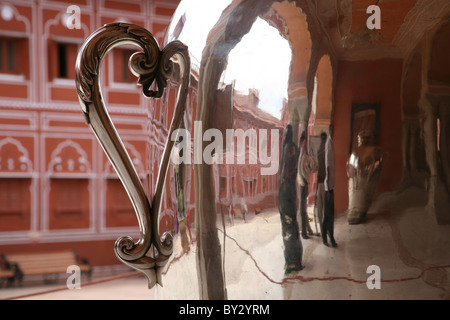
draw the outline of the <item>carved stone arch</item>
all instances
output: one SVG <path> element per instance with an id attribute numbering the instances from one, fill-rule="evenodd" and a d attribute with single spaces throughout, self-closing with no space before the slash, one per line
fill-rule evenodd
<path id="1" fill-rule="evenodd" d="M 306 14 L 303 9 L 294 2 L 283 1 L 273 3 L 272 6 L 278 16 L 284 21 L 285 29 L 285 36 L 289 41 L 292 51 L 288 90 L 288 111 L 289 119 L 283 119 L 292 125 L 294 140 L 298 144 L 298 125 L 301 124 L 302 131 L 306 129 L 309 117 L 310 109 L 308 94 L 308 86 L 307 82 L 311 59 L 312 51 L 312 42 Z"/>
<path id="2" fill-rule="evenodd" d="M 92 172 L 92 167 L 88 160 L 87 152 L 77 143 L 72 140 L 68 139 L 59 144 L 53 151 L 51 155 L 51 160 L 48 165 L 48 172 L 53 174 L 64 173 L 81 173 L 86 174 Z"/>
<path id="3" fill-rule="evenodd" d="M 65 139 L 58 143 L 55 148 L 51 151 L 43 184 L 44 188 L 41 228 L 45 233 L 50 230 L 75 229 L 87 229 L 95 225 L 94 218 L 95 214 L 94 209 L 94 198 L 92 195 L 94 191 L 94 172 L 87 153 L 79 142 L 69 139 Z"/>
<path id="4" fill-rule="evenodd" d="M 11 137 L 7 137 L 0 141 L 0 172 L 12 172 L 33 173 L 33 166 L 32 162 L 29 157 L 29 152 L 22 144 L 19 140 Z"/>
<path id="5" fill-rule="evenodd" d="M 314 114 L 314 135 L 320 135 L 321 131 L 327 132 L 332 121 L 333 109 L 333 82 L 334 84 L 333 69 L 331 59 L 328 54 L 324 54 L 320 59 L 316 69 L 314 83 L 315 83 L 313 96 L 311 101 L 312 105 L 312 111 Z"/>
<path id="6" fill-rule="evenodd" d="M 30 34 L 31 32 L 31 23 L 29 19 L 25 16 L 20 14 L 20 13 L 14 5 L 7 3 L 0 6 L 1 19 L 5 21 L 9 24 L 13 23 L 16 21 L 19 23 L 23 23 L 24 27 L 23 26 L 23 30 L 19 31 L 22 32 L 26 34 Z"/>
<path id="7" fill-rule="evenodd" d="M 402 127 L 403 179 L 402 183 L 406 186 L 413 183 L 423 184 L 423 179 L 427 176 L 429 172 L 425 156 L 425 143 L 423 137 L 423 115 L 419 107 L 419 101 L 424 90 L 423 75 L 423 67 L 424 63 L 423 50 L 424 45 L 420 42 L 405 60 L 401 87 L 402 115 Z"/>
<path id="8" fill-rule="evenodd" d="M 45 22 L 44 27 L 44 36 L 48 37 L 52 34 L 51 29 L 54 27 L 61 27 L 65 28 L 68 27 L 64 25 L 64 21 L 68 14 L 65 10 L 67 8 L 65 7 L 64 7 L 55 15 L 53 19 L 50 19 Z M 85 39 L 89 36 L 91 32 L 89 26 L 87 26 L 81 19 L 80 24 L 80 29 L 75 29 L 71 30 L 72 33 L 77 36 L 81 39 Z"/>

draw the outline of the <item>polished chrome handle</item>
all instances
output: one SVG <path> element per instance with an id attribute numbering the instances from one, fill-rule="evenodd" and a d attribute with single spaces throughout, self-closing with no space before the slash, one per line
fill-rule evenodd
<path id="1" fill-rule="evenodd" d="M 142 272 L 148 277 L 149 287 L 153 287 L 156 283 L 161 284 L 161 269 L 167 262 L 173 251 L 171 233 L 166 233 L 160 238 L 158 228 L 158 217 L 160 212 L 165 180 L 169 163 L 170 155 L 174 142 L 171 138 L 174 131 L 180 127 L 184 113 L 189 84 L 190 70 L 190 62 L 187 47 L 178 41 L 171 42 L 161 51 L 157 42 L 151 33 L 145 29 L 136 25 L 120 23 L 106 25 L 95 32 L 85 41 L 79 52 L 76 63 L 76 87 L 81 107 L 87 121 L 103 148 L 124 186 L 133 205 L 138 221 L 141 235 L 139 240 L 135 243 L 130 236 L 120 237 L 115 244 L 115 252 L 117 257 L 126 264 Z M 130 58 L 129 65 L 133 73 L 139 77 L 138 84 L 142 86 L 143 94 L 147 97 L 160 98 L 172 73 L 174 58 L 180 65 L 180 83 L 177 101 L 168 134 L 160 165 L 153 200 L 150 204 L 138 175 L 106 109 L 102 97 L 100 83 L 100 71 L 102 62 L 108 52 L 116 46 L 125 43 L 134 44 L 141 48 L 143 52 L 136 52 Z M 153 246 L 152 252 L 147 254 Z M 151 90 L 153 84 L 155 90 Z"/>

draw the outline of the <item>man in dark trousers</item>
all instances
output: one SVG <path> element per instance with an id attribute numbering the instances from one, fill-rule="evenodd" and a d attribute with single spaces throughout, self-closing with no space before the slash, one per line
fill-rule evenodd
<path id="1" fill-rule="evenodd" d="M 312 230 L 310 226 L 307 214 L 307 205 L 308 179 L 311 173 L 309 169 L 304 167 L 307 165 L 308 154 L 307 151 L 307 144 L 306 133 L 307 132 L 303 131 L 299 143 L 299 162 L 298 175 L 300 194 L 300 213 L 300 217 L 302 233 L 302 237 L 305 239 L 309 238 L 308 234 L 313 234 Z"/>
<path id="2" fill-rule="evenodd" d="M 282 235 L 284 247 L 285 264 L 284 268 L 286 274 L 303 269 L 302 262 L 303 247 L 299 235 L 299 229 L 296 214 L 297 210 L 296 206 L 297 202 L 297 197 L 296 180 L 298 169 L 298 165 L 299 149 L 293 141 L 293 133 L 292 126 L 288 125 L 286 129 L 281 160 L 279 180 L 279 207 L 282 229 Z"/>
<path id="3" fill-rule="evenodd" d="M 332 140 L 333 130 L 333 125 L 330 125 L 329 130 L 329 134 L 326 141 L 325 146 L 325 168 L 326 174 L 324 182 L 325 197 L 324 206 L 324 215 L 322 225 L 322 235 L 323 243 L 328 246 L 327 235 L 329 237 L 332 247 L 337 247 L 337 244 L 334 238 L 334 197 L 335 175 L 335 160 L 334 145 Z"/>
<path id="4" fill-rule="evenodd" d="M 324 132 L 322 132 L 320 137 L 321 141 L 318 151 L 317 155 L 318 159 L 318 164 L 317 181 L 315 203 L 315 209 L 317 213 L 317 217 L 320 225 L 320 231 L 322 235 L 324 234 L 323 225 L 324 202 L 325 198 L 324 183 L 326 175 L 325 158 L 325 146 L 327 139 L 327 134 Z"/>

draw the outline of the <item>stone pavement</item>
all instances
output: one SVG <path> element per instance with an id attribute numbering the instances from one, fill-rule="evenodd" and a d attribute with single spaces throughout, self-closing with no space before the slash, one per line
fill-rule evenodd
<path id="1" fill-rule="evenodd" d="M 283 270 L 284 263 L 279 215 L 276 211 L 263 213 L 255 216 L 246 223 L 238 222 L 226 228 L 226 234 L 219 230 L 219 237 L 226 252 L 224 266 L 228 298 L 238 300 L 281 300 L 316 299 L 323 300 L 424 299 L 438 300 L 450 298 L 450 283 L 448 273 L 450 269 L 450 226 L 437 226 L 434 216 L 425 208 L 426 197 L 420 188 L 396 193 L 390 193 L 379 197 L 370 210 L 367 222 L 359 225 L 348 225 L 345 215 L 339 215 L 335 221 L 335 236 L 338 248 L 327 247 L 322 244 L 319 235 L 306 240 L 302 239 L 304 270 L 285 276 Z M 0 299 L 59 300 L 145 300 L 198 299 L 197 277 L 195 263 L 195 245 L 189 253 L 184 254 L 175 246 L 174 258 L 163 275 L 163 287 L 147 288 L 147 279 L 134 271 L 96 279 L 91 283 L 81 283 L 81 289 L 68 290 L 65 284 L 11 288 L 0 288 Z"/>

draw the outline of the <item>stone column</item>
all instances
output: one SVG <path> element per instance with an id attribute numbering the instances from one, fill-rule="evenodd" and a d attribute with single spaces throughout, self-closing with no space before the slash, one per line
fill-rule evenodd
<path id="1" fill-rule="evenodd" d="M 403 169 L 401 188 L 407 187 L 413 184 L 423 187 L 425 179 L 428 179 L 427 168 L 425 156 L 425 147 L 422 135 L 422 126 L 424 121 L 420 112 L 414 110 L 413 112 L 407 112 L 404 110 L 402 125 L 402 147 Z"/>
<path id="2" fill-rule="evenodd" d="M 200 299 L 218 300 L 227 298 L 226 287 L 224 280 L 222 265 L 222 259 L 216 223 L 217 215 L 215 203 L 214 182 L 211 165 L 204 163 L 202 157 L 204 148 L 209 144 L 202 139 L 205 131 L 213 127 L 213 117 L 220 120 L 220 116 L 217 112 L 217 97 L 220 78 L 226 66 L 229 53 L 241 40 L 244 35 L 248 33 L 257 17 L 266 12 L 274 0 L 250 0 L 242 2 L 237 2 L 229 6 L 222 14 L 214 28 L 210 31 L 206 46 L 203 51 L 199 73 L 199 83 L 198 100 L 196 114 L 196 120 L 202 122 L 202 129 L 194 131 L 194 154 L 194 158 L 196 223 L 198 235 L 197 242 L 197 262 L 200 293 Z"/>
<path id="3" fill-rule="evenodd" d="M 450 205 L 448 188 L 446 184 L 445 172 L 449 170 L 443 168 L 449 166 L 448 160 L 444 163 L 442 161 L 448 159 L 448 146 L 446 144 L 438 153 L 437 134 L 437 119 L 440 118 L 441 128 L 440 137 L 446 136 L 448 117 L 441 117 L 441 97 L 433 95 L 426 95 L 419 100 L 419 105 L 424 117 L 424 125 L 423 129 L 427 164 L 429 168 L 430 172 L 428 187 L 428 208 L 436 217 L 438 224 L 450 224 Z M 444 146 L 441 140 L 440 146 Z"/>

